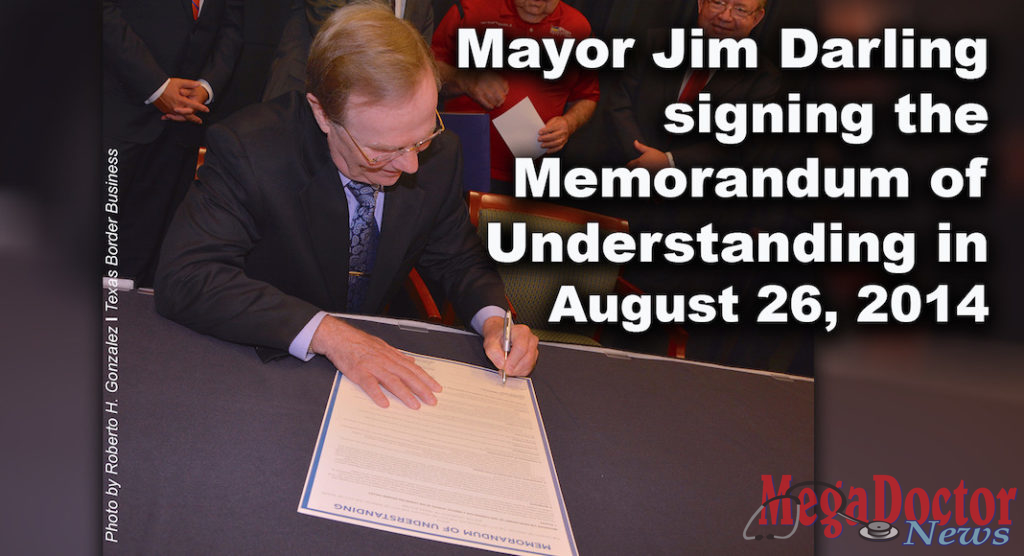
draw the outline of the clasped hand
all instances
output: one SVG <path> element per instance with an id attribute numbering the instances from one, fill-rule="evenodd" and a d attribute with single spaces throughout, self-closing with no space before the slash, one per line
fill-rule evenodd
<path id="1" fill-rule="evenodd" d="M 201 125 L 202 121 L 195 112 L 209 112 L 209 108 L 204 104 L 209 98 L 209 92 L 197 81 L 178 78 L 170 78 L 168 85 L 163 92 L 153 103 L 163 114 L 161 120 L 186 121 Z"/>
<path id="2" fill-rule="evenodd" d="M 495 72 L 486 71 L 482 72 L 467 72 L 459 74 L 459 87 L 486 110 L 493 110 L 503 104 L 509 91 L 509 86 L 507 81 Z"/>

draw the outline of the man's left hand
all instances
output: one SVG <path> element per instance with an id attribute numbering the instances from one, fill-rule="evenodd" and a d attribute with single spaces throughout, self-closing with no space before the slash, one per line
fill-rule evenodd
<path id="1" fill-rule="evenodd" d="M 180 95 L 197 103 L 204 106 L 209 98 L 209 94 L 205 87 L 198 85 L 194 87 L 181 87 L 179 90 Z M 165 120 L 180 121 L 187 121 L 198 124 L 202 124 L 202 120 L 193 114 L 189 114 L 183 115 L 175 113 L 163 114 L 161 119 Z"/>
<path id="2" fill-rule="evenodd" d="M 200 112 L 209 112 L 209 108 L 202 103 L 209 97 L 203 86 L 197 81 L 172 77 L 161 95 L 152 104 L 163 113 L 161 119 L 202 124 L 202 119 L 195 113 Z M 202 90 L 201 97 L 193 90 L 197 88 Z"/>
<path id="3" fill-rule="evenodd" d="M 635 139 L 634 146 L 640 154 L 640 156 L 628 162 L 627 169 L 645 168 L 649 170 L 655 171 L 670 167 L 669 159 L 664 152 L 652 147 L 646 145 Z"/>
<path id="4" fill-rule="evenodd" d="M 571 133 L 569 124 L 566 118 L 562 116 L 556 116 L 547 121 L 544 127 L 539 130 L 538 138 L 541 147 L 545 149 L 548 154 L 554 153 L 562 149 L 565 145 Z"/>
<path id="5" fill-rule="evenodd" d="M 526 325 L 520 324 L 512 325 L 512 335 L 511 350 L 506 361 L 504 351 L 502 347 L 503 319 L 499 317 L 491 317 L 484 322 L 483 329 L 483 346 L 486 354 L 493 364 L 499 369 L 503 367 L 509 376 L 525 376 L 532 372 L 538 357 L 538 346 L 539 340 Z"/>

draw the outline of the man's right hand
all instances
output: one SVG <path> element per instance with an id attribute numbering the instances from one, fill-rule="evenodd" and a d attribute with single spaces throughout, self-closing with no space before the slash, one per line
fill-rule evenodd
<path id="1" fill-rule="evenodd" d="M 492 110 L 503 104 L 509 91 L 509 86 L 506 80 L 497 73 L 489 71 L 480 72 L 468 71 L 459 73 L 459 87 L 475 101 L 488 110 Z"/>
<path id="2" fill-rule="evenodd" d="M 195 112 L 209 112 L 210 108 L 190 97 L 193 89 L 202 86 L 198 81 L 171 77 L 165 91 L 152 103 L 165 115 L 161 118 L 177 121 L 187 121 L 198 124 L 203 123 Z"/>
<path id="3" fill-rule="evenodd" d="M 379 407 L 388 407 L 389 402 L 381 387 L 387 390 L 400 399 L 408 408 L 419 409 L 421 402 L 431 405 L 438 403 L 434 393 L 442 390 L 441 385 L 415 363 L 413 358 L 400 352 L 382 340 L 359 330 L 335 317 L 328 315 L 322 320 L 314 334 L 310 347 L 316 353 L 325 355 L 345 376 L 361 387 Z"/>

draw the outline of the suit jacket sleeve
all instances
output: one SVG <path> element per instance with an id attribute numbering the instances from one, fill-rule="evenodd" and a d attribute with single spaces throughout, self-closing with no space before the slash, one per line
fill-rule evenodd
<path id="1" fill-rule="evenodd" d="M 634 139 L 649 145 L 649 141 L 641 133 L 634 110 L 634 102 L 633 95 L 639 83 L 638 64 L 634 63 L 626 66 L 626 70 L 613 81 L 603 99 L 608 120 L 608 125 L 605 131 L 607 135 L 613 138 L 617 156 L 623 162 L 638 157 L 639 153 L 633 145 Z"/>
<path id="2" fill-rule="evenodd" d="M 117 78 L 141 104 L 147 99 L 170 77 L 159 65 L 146 45 L 124 18 L 119 0 L 104 0 L 102 5 L 103 15 L 103 29 L 102 33 L 103 55 L 108 70 L 114 73 Z"/>
<path id="3" fill-rule="evenodd" d="M 242 28 L 242 13 L 244 0 L 228 0 L 219 27 L 215 44 L 206 65 L 198 77 L 206 80 L 211 86 L 215 95 L 223 92 L 232 73 L 243 46 Z"/>
<path id="4" fill-rule="evenodd" d="M 636 110 L 661 110 L 665 107 L 645 106 L 638 106 L 637 98 L 640 86 L 649 86 L 644 82 L 651 63 L 650 55 L 656 47 L 658 38 L 656 32 L 651 32 L 640 41 L 637 49 L 627 54 L 625 69 L 613 79 L 606 92 L 602 91 L 602 102 L 605 106 L 608 124 L 605 133 L 613 139 L 614 155 L 623 163 L 640 155 L 633 145 L 634 139 L 650 146 L 651 138 L 645 137 L 639 124 Z"/>
<path id="5" fill-rule="evenodd" d="M 462 170 L 462 150 L 456 147 L 452 158 L 455 168 L 453 173 L 457 178 L 444 185 L 446 189 L 442 194 L 445 200 L 430 232 L 430 238 L 416 266 L 424 274 L 444 285 L 446 295 L 452 302 L 460 319 L 468 324 L 477 311 L 489 305 L 505 307 L 506 301 L 503 284 L 491 259 L 487 256 L 480 239 L 470 221 L 463 197 Z"/>
<path id="6" fill-rule="evenodd" d="M 313 304 L 285 293 L 266 282 L 250 278 L 244 271 L 245 257 L 261 238 L 256 216 L 267 203 L 258 188 L 248 156 L 232 131 L 224 126 L 213 126 L 208 133 L 209 154 L 200 174 L 179 210 L 164 242 L 156 283 L 156 306 L 159 313 L 191 328 L 229 341 L 286 350 L 291 341 L 319 309 Z"/>
<path id="7" fill-rule="evenodd" d="M 431 43 L 432 37 L 435 27 L 433 2 L 426 0 L 407 0 L 404 17 L 418 29 L 426 41 L 428 45 Z"/>
<path id="8" fill-rule="evenodd" d="M 614 138 L 614 147 L 624 163 L 640 155 L 633 145 L 634 139 L 659 149 L 671 152 L 677 167 L 708 166 L 725 164 L 748 163 L 759 158 L 771 141 L 763 137 L 748 137 L 742 144 L 734 146 L 720 144 L 712 134 L 696 134 L 674 135 L 664 129 L 663 111 L 669 105 L 677 101 L 675 95 L 686 69 L 669 70 L 658 68 L 651 60 L 652 53 L 666 50 L 670 36 L 663 30 L 653 30 L 648 34 L 638 50 L 628 62 L 625 69 L 604 97 L 609 125 L 605 132 Z M 711 92 L 713 105 L 721 102 L 744 103 L 773 101 L 781 86 L 779 73 L 772 63 L 762 55 L 757 70 L 721 70 L 714 75 L 706 91 Z"/>
<path id="9" fill-rule="evenodd" d="M 732 164 L 738 163 L 746 165 L 764 161 L 776 140 L 769 134 L 756 135 L 748 133 L 745 141 L 736 145 L 726 145 L 717 141 L 713 134 L 702 135 L 700 140 L 687 142 L 670 149 L 677 167 L 706 166 Z M 739 83 L 729 92 L 735 97 L 726 99 L 730 102 L 759 103 L 775 101 L 781 86 L 781 78 L 778 72 L 770 62 L 762 57 L 759 61 L 759 69 L 752 74 L 737 78 L 740 73 L 749 70 L 724 70 L 712 77 L 712 82 L 716 79 L 730 79 Z"/>

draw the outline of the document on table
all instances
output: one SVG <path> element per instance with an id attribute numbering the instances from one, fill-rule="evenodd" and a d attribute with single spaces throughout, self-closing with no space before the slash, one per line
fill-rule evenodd
<path id="1" fill-rule="evenodd" d="M 510 377 L 504 386 L 495 371 L 451 361 L 412 354 L 416 362 L 443 385 L 437 405 L 411 410 L 390 394 L 390 408 L 378 408 L 360 388 L 337 372 L 297 511 L 301 513 L 428 539 L 515 554 L 577 555 L 577 550 L 562 497 L 531 379 Z"/>
<path id="2" fill-rule="evenodd" d="M 522 157 L 535 158 L 545 152 L 538 139 L 539 130 L 545 126 L 543 121 L 529 97 L 525 97 L 511 108 L 492 120 L 495 127 L 515 157 Z"/>

